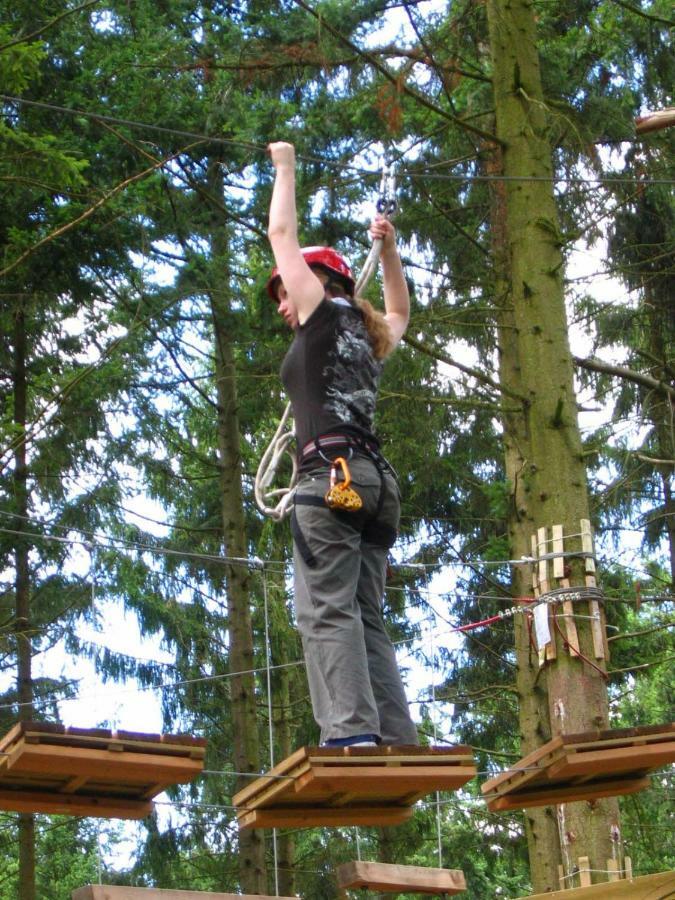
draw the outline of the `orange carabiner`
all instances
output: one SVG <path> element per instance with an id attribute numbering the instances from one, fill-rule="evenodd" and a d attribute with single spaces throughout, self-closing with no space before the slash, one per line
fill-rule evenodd
<path id="1" fill-rule="evenodd" d="M 331 487 L 335 486 L 337 479 L 336 465 L 339 464 L 341 468 L 343 477 L 343 481 L 340 486 L 343 490 L 349 487 L 351 483 L 351 475 L 347 461 L 344 457 L 337 457 L 332 461 L 330 481 Z"/>
<path id="2" fill-rule="evenodd" d="M 362 508 L 363 501 L 356 491 L 350 487 L 351 483 L 351 475 L 346 458 L 338 457 L 331 463 L 330 480 L 330 486 L 324 498 L 328 508 L 349 511 L 356 511 Z M 340 482 L 337 481 L 337 467 L 339 463 L 344 480 Z"/>

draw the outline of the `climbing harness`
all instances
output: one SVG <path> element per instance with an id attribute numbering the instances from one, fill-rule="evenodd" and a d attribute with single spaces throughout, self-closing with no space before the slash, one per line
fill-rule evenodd
<path id="1" fill-rule="evenodd" d="M 359 495 L 351 486 L 351 475 L 347 461 L 343 456 L 335 458 L 331 463 L 330 476 L 330 486 L 324 497 L 326 504 L 329 508 L 352 512 L 360 510 L 364 503 Z M 341 468 L 344 480 L 337 481 L 337 470 L 338 464 Z"/>
<path id="2" fill-rule="evenodd" d="M 254 484 L 254 494 L 257 505 L 263 514 L 280 522 L 290 513 L 298 477 L 297 459 L 290 446 L 295 437 L 291 414 L 291 405 L 289 401 L 286 406 L 278 427 L 259 464 Z M 376 209 L 380 215 L 389 218 L 397 211 L 397 203 L 395 198 L 396 180 L 392 164 L 387 164 L 385 159 L 382 168 L 382 172 Z M 368 256 L 354 287 L 354 296 L 358 296 L 375 272 L 379 263 L 383 242 L 382 238 L 376 238 L 372 243 Z M 291 458 L 292 474 L 288 487 L 274 489 L 272 486 L 279 464 L 286 453 Z M 354 494 L 348 483 L 347 474 L 345 474 L 345 482 L 336 483 L 335 487 L 339 492 L 344 490 L 343 486 L 347 481 L 347 488 Z M 268 282 L 268 291 L 272 295 L 273 275 Z M 328 248 L 309 248 L 313 250 Z M 354 510 L 361 507 L 351 506 Z M 338 506 L 343 509 L 348 507 Z"/>

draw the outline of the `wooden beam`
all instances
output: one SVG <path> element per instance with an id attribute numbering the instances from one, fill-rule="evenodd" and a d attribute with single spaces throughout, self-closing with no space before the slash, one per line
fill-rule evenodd
<path id="1" fill-rule="evenodd" d="M 0 809 L 14 812 L 97 817 L 106 818 L 139 819 L 146 817 L 152 810 L 152 802 L 145 800 L 133 800 L 121 798 L 80 796 L 76 795 L 20 790 L 0 790 Z"/>
<path id="2" fill-rule="evenodd" d="M 87 776 L 99 782 L 108 780 L 119 781 L 123 783 L 136 782 L 149 785 L 160 781 L 166 783 L 191 781 L 203 770 L 202 760 L 166 755 L 119 750 L 114 752 L 105 749 L 57 746 L 39 743 L 33 744 L 22 741 L 9 752 L 6 770 L 8 774 L 46 774 L 73 777 Z"/>
<path id="3" fill-rule="evenodd" d="M 240 829 L 256 828 L 313 827 L 366 826 L 384 826 L 401 824 L 412 817 L 413 808 L 401 806 L 379 807 L 373 806 L 365 808 L 353 807 L 324 808 L 317 805 L 312 807 L 280 808 L 276 807 L 247 810 L 237 817 Z"/>
<path id="4" fill-rule="evenodd" d="M 368 767 L 315 767 L 297 780 L 295 790 L 307 798 L 313 795 L 324 798 L 331 793 L 352 792 L 363 798 L 371 796 L 381 798 L 391 795 L 395 797 L 400 795 L 402 786 L 415 791 L 426 792 L 438 790 L 453 790 L 462 786 L 476 775 L 475 766 L 454 766 L 440 772 L 436 769 L 422 766 L 396 766 Z"/>
<path id="5" fill-rule="evenodd" d="M 658 900 L 675 896 L 675 871 L 669 871 L 595 885 L 522 897 L 518 900 Z"/>
<path id="6" fill-rule="evenodd" d="M 496 797 L 488 802 L 488 809 L 492 811 L 503 811 L 581 801 L 591 801 L 606 797 L 624 795 L 637 792 L 651 786 L 649 777 L 627 779 L 583 784 L 574 784 L 561 787 L 548 787 L 544 785 L 514 793 Z"/>
<path id="7" fill-rule="evenodd" d="M 655 769 L 672 762 L 675 758 L 675 741 L 667 741 L 646 746 L 632 745 L 610 749 L 604 749 L 581 752 L 569 752 L 547 768 L 547 776 L 554 780 L 583 775 L 595 775 L 600 771 L 604 773 L 637 772 Z"/>
<path id="8" fill-rule="evenodd" d="M 578 865 L 579 887 L 587 887 L 592 885 L 592 880 L 590 866 L 590 860 L 588 856 L 582 856 L 578 858 Z"/>
<path id="9" fill-rule="evenodd" d="M 448 895 L 460 893 L 466 890 L 465 874 L 460 870 L 453 870 L 370 862 L 356 861 L 339 865 L 336 871 L 338 887 L 342 889 L 365 888 L 373 891 L 427 893 Z"/>
<path id="10" fill-rule="evenodd" d="M 297 898 L 283 897 L 264 895 L 246 895 L 229 893 L 150 888 L 141 888 L 125 886 L 101 885 L 88 885 L 77 889 L 71 894 L 72 900 L 297 900 Z"/>

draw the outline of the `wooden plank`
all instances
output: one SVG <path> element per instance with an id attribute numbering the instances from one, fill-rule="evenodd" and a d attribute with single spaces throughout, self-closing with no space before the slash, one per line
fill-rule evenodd
<path id="1" fill-rule="evenodd" d="M 31 773 L 40 774 L 54 774 L 72 777 L 82 775 L 97 779 L 139 783 L 146 784 L 161 780 L 167 782 L 187 782 L 197 776 L 203 769 L 202 761 L 187 757 L 161 756 L 148 753 L 129 752 L 122 750 L 112 753 L 106 750 L 27 743 L 21 741 L 10 752 L 7 764 L 7 772 L 14 775 Z"/>
<path id="2" fill-rule="evenodd" d="M 328 755 L 315 755 L 314 748 L 308 748 L 308 761 L 313 765 L 335 765 L 341 767 L 351 765 L 363 765 L 365 760 L 370 765 L 388 765 L 386 766 L 417 764 L 463 764 L 473 761 L 473 751 L 471 747 L 462 745 L 445 748 L 439 747 L 419 747 L 417 753 L 410 753 L 410 748 L 392 748 L 388 747 L 380 748 L 342 748 L 351 750 L 350 754 L 337 755 L 333 752 Z M 395 750 L 397 752 L 385 752 Z"/>
<path id="3" fill-rule="evenodd" d="M 533 564 L 532 569 L 532 582 L 533 594 L 536 599 L 539 595 L 539 591 L 538 570 L 537 565 Z M 531 556 L 536 561 L 539 555 L 538 551 L 536 535 L 532 534 L 531 537 Z"/>
<path id="4" fill-rule="evenodd" d="M 75 776 L 70 779 L 60 790 L 61 793 L 73 793 L 83 787 L 88 780 L 88 776 Z"/>
<path id="5" fill-rule="evenodd" d="M 615 882 L 620 880 L 619 862 L 615 859 L 608 859 L 606 864 L 606 868 L 608 873 L 608 882 Z"/>
<path id="6" fill-rule="evenodd" d="M 595 573 L 596 569 L 595 560 L 593 555 L 594 551 L 593 538 L 590 519 L 580 519 L 580 526 L 582 551 L 587 554 L 592 554 L 585 557 L 584 564 L 586 573 Z"/>
<path id="7" fill-rule="evenodd" d="M 543 768 L 559 755 L 564 745 L 564 737 L 559 735 L 530 753 L 517 762 L 513 767 L 485 781 L 481 787 L 483 793 L 491 792 L 498 788 L 506 782 L 518 778 L 528 780 L 539 777 L 539 773 L 536 768 Z"/>
<path id="8" fill-rule="evenodd" d="M 22 734 L 22 723 L 18 723 L 11 728 L 0 740 L 0 752 L 6 752 L 7 748 L 13 744 Z"/>
<path id="9" fill-rule="evenodd" d="M 72 892 L 72 900 L 297 900 L 297 898 L 284 897 L 265 895 L 246 895 L 229 893 L 166 889 L 105 885 L 87 885 Z"/>
<path id="10" fill-rule="evenodd" d="M 5 749 L 5 740 L 13 734 L 13 742 L 22 736 L 31 742 L 49 744 L 65 744 L 71 746 L 86 746 L 90 745 L 111 749 L 117 746 L 123 749 L 143 748 L 157 754 L 170 753 L 185 755 L 205 755 L 206 739 L 186 735 L 158 734 L 102 729 L 84 729 L 71 726 L 67 727 L 58 723 L 38 722 L 18 723 L 0 744 L 0 749 Z"/>
<path id="11" fill-rule="evenodd" d="M 574 617 L 574 606 L 572 601 L 568 599 L 563 601 L 562 608 L 563 609 L 566 638 L 570 654 L 576 657 L 580 657 L 580 651 L 578 634 Z"/>
<path id="12" fill-rule="evenodd" d="M 258 828 L 310 827 L 367 826 L 385 826 L 399 824 L 411 818 L 414 808 L 399 806 L 379 807 L 373 806 L 365 808 L 353 807 L 341 807 L 336 809 L 315 807 L 250 809 L 238 816 L 239 829 Z"/>
<path id="13" fill-rule="evenodd" d="M 547 769 L 547 778 L 552 779 L 560 779 L 582 775 L 602 775 L 606 773 L 633 772 L 640 772 L 657 768 L 675 762 L 675 741 L 644 746 L 632 745 L 609 749 L 567 752 Z"/>
<path id="14" fill-rule="evenodd" d="M 584 887 L 591 886 L 592 882 L 590 867 L 590 860 L 588 856 L 583 856 L 578 858 L 578 870 L 580 887 Z"/>
<path id="15" fill-rule="evenodd" d="M 317 767 L 312 769 L 296 782 L 295 793 L 297 798 L 313 796 L 319 798 L 324 797 L 332 792 L 339 793 L 345 791 L 358 794 L 362 798 L 374 797 L 382 798 L 399 796 L 402 789 L 408 791 L 412 789 L 423 791 L 446 790 L 453 790 L 463 785 L 477 774 L 475 766 L 466 766 L 440 767 L 431 766 L 383 767 L 364 767 L 339 769 Z"/>
<path id="16" fill-rule="evenodd" d="M 552 526 L 552 553 L 557 554 L 552 561 L 552 566 L 553 578 L 562 579 L 565 577 L 565 561 L 562 555 L 564 551 L 563 534 L 563 526 L 559 524 Z"/>
<path id="17" fill-rule="evenodd" d="M 641 726 L 616 729 L 604 729 L 563 735 L 566 748 L 573 748 L 587 746 L 594 742 L 599 746 L 609 746 L 621 743 L 635 743 L 639 741 L 643 743 L 664 740 L 670 740 L 675 739 L 675 722 L 646 726 Z"/>
<path id="18" fill-rule="evenodd" d="M 550 639 L 550 640 L 546 645 L 546 660 L 553 660 L 557 658 L 557 630 L 555 626 L 555 604 L 549 603 L 551 604 L 547 604 Z"/>
<path id="19" fill-rule="evenodd" d="M 675 871 L 669 871 L 620 880 L 616 882 L 595 884 L 589 887 L 577 888 L 521 897 L 519 900 L 666 900 L 675 896 Z"/>
<path id="20" fill-rule="evenodd" d="M 338 887 L 343 889 L 354 888 L 366 888 L 372 891 L 428 893 L 449 895 L 466 891 L 466 883 L 462 870 L 453 870 L 361 861 L 355 861 L 339 865 L 336 871 Z"/>
<path id="21" fill-rule="evenodd" d="M 10 811 L 24 813 L 35 813 L 129 819 L 140 819 L 150 814 L 153 805 L 150 801 L 119 798 L 78 796 L 69 794 L 29 791 L 0 790 L 0 809 Z"/>
<path id="22" fill-rule="evenodd" d="M 282 775 L 274 774 L 274 768 L 267 774 L 259 776 L 255 780 L 233 796 L 233 806 L 238 807 L 255 806 L 265 804 L 270 804 L 285 794 L 294 792 L 294 780 L 312 768 L 308 760 L 293 774 Z"/>
<path id="23" fill-rule="evenodd" d="M 536 556 L 538 560 L 538 581 L 541 594 L 548 592 L 548 579 L 547 566 L 548 560 L 539 558 L 547 553 L 547 531 L 546 527 L 540 527 L 537 531 L 537 551 Z"/>
<path id="24" fill-rule="evenodd" d="M 595 659 L 606 659 L 605 645 L 606 639 L 606 632 L 603 613 L 597 600 L 589 600 L 589 614 L 593 617 L 591 621 L 591 629 Z"/>
<path id="25" fill-rule="evenodd" d="M 637 792 L 650 786 L 649 777 L 641 777 L 559 786 L 537 786 L 524 791 L 505 794 L 497 796 L 488 802 L 488 809 L 492 811 L 503 811 L 521 809 L 531 807 L 552 805 L 562 802 L 568 803 L 584 800 L 596 800 L 604 797 L 624 795 Z"/>

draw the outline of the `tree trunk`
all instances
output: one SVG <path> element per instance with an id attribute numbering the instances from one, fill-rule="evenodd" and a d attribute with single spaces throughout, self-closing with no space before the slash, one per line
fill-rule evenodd
<path id="1" fill-rule="evenodd" d="M 653 423 L 655 438 L 656 457 L 664 462 L 655 466 L 663 487 L 663 501 L 662 514 L 664 518 L 668 542 L 670 563 L 671 593 L 675 590 L 675 500 L 672 489 L 674 472 L 672 461 L 675 456 L 675 445 L 673 431 L 674 405 L 669 397 L 650 392 L 644 399 L 645 418 Z M 673 333 L 673 313 L 671 308 L 672 298 L 669 288 L 671 281 L 667 278 L 659 278 L 652 281 L 645 279 L 643 305 L 648 322 L 648 347 L 651 358 L 664 363 L 654 365 L 650 372 L 651 376 L 667 384 L 670 378 L 665 362 L 672 354 L 671 337 Z"/>
<path id="2" fill-rule="evenodd" d="M 30 633 L 30 587 L 29 548 L 26 540 L 17 534 L 15 546 L 15 589 L 16 611 L 17 677 L 18 721 L 29 721 L 33 718 L 32 649 Z M 21 305 L 16 313 L 14 331 L 14 422 L 17 434 L 25 434 L 27 418 L 27 390 L 26 365 L 27 345 L 24 310 Z M 35 900 L 35 836 L 34 817 L 29 814 L 19 814 L 19 900 Z M 16 513 L 15 528 L 19 532 L 24 530 L 28 514 L 27 467 L 27 453 L 26 444 L 23 440 L 15 450 L 13 475 Z"/>
<path id="3" fill-rule="evenodd" d="M 285 605 L 285 573 L 266 571 L 265 576 L 267 582 L 268 606 L 270 625 L 270 661 L 277 669 L 271 673 L 273 719 L 274 761 L 277 762 L 288 757 L 293 750 L 293 729 L 290 716 L 291 706 L 291 671 L 286 666 L 290 662 L 288 647 L 293 644 L 287 638 L 290 628 Z M 295 836 L 291 830 L 276 832 L 279 894 L 283 896 L 292 896 L 296 894 L 294 869 L 295 861 Z M 277 531 L 278 538 L 273 544 L 279 548 L 273 554 L 273 558 L 281 558 L 283 553 L 281 537 Z"/>
<path id="4" fill-rule="evenodd" d="M 531 555 L 530 524 L 520 512 L 523 507 L 523 471 L 526 464 L 524 454 L 527 441 L 524 410 L 512 394 L 523 395 L 518 342 L 514 340 L 516 325 L 510 290 L 510 275 L 507 239 L 506 182 L 496 180 L 490 182 L 490 224 L 493 277 L 492 289 L 497 309 L 498 343 L 500 383 L 509 393 L 502 396 L 502 416 L 506 479 L 511 487 L 511 502 L 508 507 L 507 522 L 510 550 L 513 559 Z M 550 732 L 548 722 L 548 700 L 545 688 L 539 678 L 537 654 L 532 652 L 529 629 L 523 615 L 514 618 L 514 632 L 517 664 L 516 679 L 519 701 L 521 751 L 526 755 L 548 739 Z M 553 808 L 545 807 L 526 810 L 525 821 L 531 876 L 533 884 L 555 884 L 561 859 L 558 844 L 558 828 Z M 513 567 L 511 589 L 513 599 L 531 595 L 531 578 L 529 570 L 524 567 Z M 499 144 L 487 148 L 486 173 L 491 176 L 503 175 L 503 156 Z"/>
<path id="5" fill-rule="evenodd" d="M 510 525 L 513 555 L 531 554 L 529 539 L 539 528 L 562 524 L 565 536 L 579 535 L 581 519 L 590 519 L 586 477 L 573 383 L 573 365 L 568 339 L 562 276 L 563 260 L 553 190 L 551 155 L 536 43 L 533 7 L 525 0 L 487 0 L 492 61 L 497 133 L 502 150 L 505 211 L 504 251 L 506 277 L 500 334 L 502 386 L 513 388 L 522 396 L 521 411 L 504 416 L 507 471 L 514 495 Z M 518 684 L 521 695 L 521 728 L 524 753 L 555 735 L 608 726 L 608 700 L 602 660 L 594 661 L 589 619 L 576 618 L 581 650 L 594 664 L 569 655 L 559 640 L 556 657 L 540 673 L 536 658 L 532 658 L 525 623 L 517 623 Z M 553 845 L 551 823 L 528 811 L 532 881 L 535 892 L 558 889 L 557 864 L 561 858 L 567 876 L 573 871 L 580 856 L 589 856 L 591 869 L 606 870 L 618 821 L 618 803 L 612 799 L 594 804 L 574 803 L 557 808 L 558 840 Z M 569 580 L 571 585 L 585 585 L 582 560 L 570 559 Z M 531 594 L 530 585 L 516 572 L 516 591 Z M 574 604 L 575 613 L 589 615 L 587 602 Z M 574 880 L 565 880 L 565 887 L 575 887 Z"/>
<path id="6" fill-rule="evenodd" d="M 211 290 L 210 299 L 214 336 L 218 417 L 217 426 L 221 492 L 222 523 L 225 556 L 245 560 L 249 555 L 247 546 L 242 481 L 237 385 L 232 342 L 233 332 L 225 272 L 220 272 L 217 290 Z M 231 673 L 241 673 L 230 678 L 235 770 L 240 773 L 257 773 L 260 769 L 260 762 L 254 667 L 253 637 L 250 605 L 251 591 L 251 575 L 245 562 L 226 566 L 227 605 L 229 628 L 229 664 Z M 240 886 L 244 893 L 263 894 L 267 891 L 263 832 L 254 830 L 240 832 L 239 855 Z M 215 224 L 212 237 L 212 262 L 214 271 L 226 261 L 225 224 L 221 221 Z M 208 190 L 216 197 L 222 196 L 222 178 L 219 160 L 213 159 Z M 237 791 L 250 784 L 251 778 L 239 775 L 236 784 Z"/>

